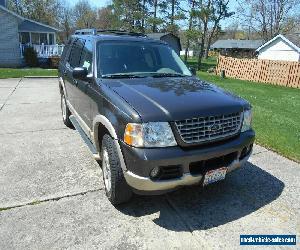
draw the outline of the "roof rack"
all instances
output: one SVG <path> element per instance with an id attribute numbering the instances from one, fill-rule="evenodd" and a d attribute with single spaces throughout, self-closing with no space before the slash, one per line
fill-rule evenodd
<path id="1" fill-rule="evenodd" d="M 77 30 L 75 31 L 75 35 L 96 35 L 100 33 L 107 34 L 123 35 L 136 36 L 146 37 L 146 35 L 142 33 L 136 32 L 127 31 L 123 30 L 105 29 L 98 29 L 100 30 L 94 29 L 80 29 L 82 30 Z"/>
<path id="2" fill-rule="evenodd" d="M 76 30 L 74 34 L 77 35 L 96 35 L 97 33 L 96 29 L 79 29 L 81 30 Z"/>

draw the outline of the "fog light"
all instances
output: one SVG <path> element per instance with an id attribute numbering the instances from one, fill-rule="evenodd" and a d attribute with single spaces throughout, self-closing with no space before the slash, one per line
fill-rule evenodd
<path id="1" fill-rule="evenodd" d="M 155 167 L 151 170 L 150 175 L 151 176 L 149 177 L 154 178 L 158 176 L 160 172 L 160 168 L 159 167 Z"/>

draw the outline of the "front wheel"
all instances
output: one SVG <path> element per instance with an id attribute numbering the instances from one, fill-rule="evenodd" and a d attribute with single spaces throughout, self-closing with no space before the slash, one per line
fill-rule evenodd
<path id="1" fill-rule="evenodd" d="M 123 173 L 118 155 L 116 146 L 114 140 L 110 136 L 106 134 L 103 138 L 102 143 L 102 166 L 103 178 L 105 187 L 106 195 L 111 203 L 114 205 L 117 205 L 126 202 L 130 200 L 132 196 L 132 191 L 125 179 Z"/>

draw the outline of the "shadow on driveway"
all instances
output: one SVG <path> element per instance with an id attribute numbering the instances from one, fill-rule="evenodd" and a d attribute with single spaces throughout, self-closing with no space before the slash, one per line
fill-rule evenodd
<path id="1" fill-rule="evenodd" d="M 225 181 L 213 184 L 204 188 L 197 186 L 183 188 L 177 191 L 161 196 L 138 196 L 128 203 L 117 208 L 118 210 L 127 215 L 135 217 L 141 217 L 159 212 L 159 217 L 153 220 L 154 223 L 164 228 L 175 231 L 188 231 L 203 230 L 219 226 L 238 219 L 250 214 L 256 211 L 260 208 L 270 203 L 278 198 L 284 189 L 284 183 L 272 175 L 251 163 L 247 163 L 244 167 L 228 175 Z"/>

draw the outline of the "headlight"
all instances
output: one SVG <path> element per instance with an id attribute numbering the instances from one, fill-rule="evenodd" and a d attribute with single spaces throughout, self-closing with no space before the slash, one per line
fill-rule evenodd
<path id="1" fill-rule="evenodd" d="M 252 119 L 252 112 L 250 108 L 249 110 L 245 110 L 243 113 L 243 123 L 242 127 L 241 132 L 244 132 L 251 129 Z"/>
<path id="2" fill-rule="evenodd" d="M 150 122 L 148 123 L 144 123 L 140 124 L 132 123 L 127 124 L 124 135 L 124 142 L 131 146 L 138 147 L 164 147 L 173 146 L 177 145 L 172 131 L 169 123 L 165 122 Z"/>

